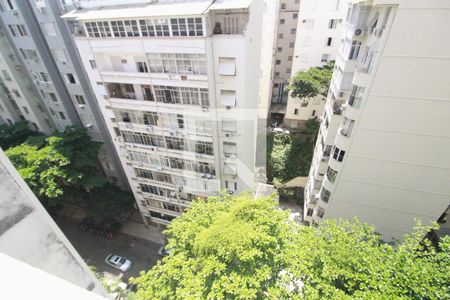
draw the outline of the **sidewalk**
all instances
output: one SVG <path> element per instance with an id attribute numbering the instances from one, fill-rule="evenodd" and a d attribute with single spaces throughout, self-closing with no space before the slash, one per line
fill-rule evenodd
<path id="1" fill-rule="evenodd" d="M 121 227 L 120 232 L 127 235 L 133 236 L 147 240 L 153 242 L 160 244 L 164 244 L 165 240 L 164 236 L 158 228 L 153 226 L 147 226 L 147 229 L 143 224 L 132 221 L 123 222 Z"/>

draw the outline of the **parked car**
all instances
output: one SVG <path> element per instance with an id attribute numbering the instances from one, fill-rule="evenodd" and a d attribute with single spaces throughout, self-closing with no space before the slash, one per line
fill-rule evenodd
<path id="1" fill-rule="evenodd" d="M 289 130 L 286 130 L 282 128 L 273 128 L 272 131 L 274 133 L 283 133 L 288 134 L 290 133 Z"/>
<path id="2" fill-rule="evenodd" d="M 159 248 L 158 253 L 163 256 L 169 255 L 171 253 L 172 249 L 168 247 L 167 242 L 166 242 Z"/>
<path id="3" fill-rule="evenodd" d="M 124 272 L 128 271 L 131 267 L 132 266 L 132 262 L 125 257 L 120 256 L 115 254 L 110 254 L 106 257 L 105 262 L 105 263 L 111 266 Z"/>

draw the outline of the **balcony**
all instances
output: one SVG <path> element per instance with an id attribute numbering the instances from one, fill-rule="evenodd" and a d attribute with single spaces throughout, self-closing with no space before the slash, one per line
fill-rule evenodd
<path id="1" fill-rule="evenodd" d="M 235 9 L 231 10 L 229 9 L 225 9 L 215 10 L 211 15 L 211 21 L 212 35 L 240 35 L 245 34 L 247 24 L 249 20 L 249 11 L 245 7 L 240 9 Z"/>

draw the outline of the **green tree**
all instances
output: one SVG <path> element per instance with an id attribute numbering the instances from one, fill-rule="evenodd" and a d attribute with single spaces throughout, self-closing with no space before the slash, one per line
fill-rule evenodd
<path id="1" fill-rule="evenodd" d="M 28 121 L 20 121 L 10 125 L 4 124 L 0 125 L 0 146 L 3 150 L 7 150 L 8 148 L 13 147 L 19 145 L 25 141 L 29 136 L 36 135 L 37 133 L 33 131 L 28 128 Z"/>
<path id="2" fill-rule="evenodd" d="M 140 276 L 130 281 L 137 286 L 137 299 L 337 299 L 450 299 L 450 237 L 442 239 L 439 252 L 421 239 L 429 228 L 420 227 L 401 243 L 394 245 L 383 242 L 372 226 L 356 221 L 328 220 L 315 227 L 307 227 L 290 221 L 288 213 L 278 209 L 275 201 L 270 198 L 253 199 L 248 193 L 231 198 L 227 195 L 211 197 L 206 201 L 196 200 L 186 212 L 170 224 L 166 232 L 172 252 L 148 272 L 141 272 Z"/>
<path id="3" fill-rule="evenodd" d="M 85 209 L 89 216 L 93 218 L 100 223 L 128 213 L 133 210 L 134 197 L 131 192 L 121 190 L 120 188 L 109 183 L 107 183 L 101 187 L 94 188 L 91 190 L 82 194 L 77 199 L 80 205 Z"/>
<path id="4" fill-rule="evenodd" d="M 291 93 L 291 97 L 296 97 L 301 99 L 307 103 L 308 98 L 312 98 L 318 95 L 326 96 L 330 83 L 333 71 L 334 62 L 330 62 L 322 67 L 313 67 L 306 71 L 301 71 L 294 75 L 290 80 L 289 84 L 288 89 Z"/>
<path id="5" fill-rule="evenodd" d="M 58 204 L 63 197 L 65 189 L 71 188 L 87 190 L 97 187 L 101 187 L 106 181 L 104 177 L 100 175 L 95 167 L 96 163 L 96 157 L 101 144 L 91 140 L 85 128 L 67 127 L 64 131 L 49 137 L 40 136 L 28 138 L 24 143 L 20 145 L 7 150 L 6 154 L 21 175 L 34 192 L 41 200 L 45 205 L 52 206 Z"/>

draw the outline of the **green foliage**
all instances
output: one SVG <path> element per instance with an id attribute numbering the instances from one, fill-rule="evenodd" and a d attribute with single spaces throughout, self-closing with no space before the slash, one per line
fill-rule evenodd
<path id="1" fill-rule="evenodd" d="M 333 71 L 334 62 L 330 62 L 322 67 L 313 67 L 306 71 L 301 71 L 294 75 L 290 80 L 288 88 L 291 92 L 291 96 L 303 99 L 304 98 L 310 98 L 315 97 L 319 94 L 325 96 L 329 87 Z"/>
<path id="2" fill-rule="evenodd" d="M 33 131 L 28 128 L 28 122 L 24 121 L 20 121 L 10 125 L 4 124 L 0 125 L 0 146 L 4 151 L 12 147 L 19 145 L 25 141 L 29 136 L 36 135 L 37 133 Z"/>
<path id="3" fill-rule="evenodd" d="M 96 187 L 101 187 L 106 181 L 103 177 L 98 175 L 95 166 L 97 153 L 100 147 L 100 143 L 93 142 L 87 134 L 85 129 L 73 127 L 67 127 L 64 131 L 49 137 L 38 136 L 29 138 L 23 143 L 6 151 L 6 154 L 18 171 L 34 192 L 46 205 L 52 206 L 57 204 L 63 197 L 65 188 L 78 188 L 84 190 L 89 190 Z"/>
<path id="4" fill-rule="evenodd" d="M 120 188 L 109 183 L 93 189 L 82 194 L 78 199 L 79 204 L 86 209 L 86 212 L 97 221 L 101 223 L 127 213 L 133 209 L 134 198 L 131 192 L 121 190 Z"/>
<path id="5" fill-rule="evenodd" d="M 395 245 L 384 243 L 369 225 L 356 221 L 328 220 L 315 227 L 308 227 L 289 221 L 288 213 L 278 209 L 276 203 L 270 198 L 254 199 L 244 194 L 232 198 L 226 195 L 211 197 L 206 201 L 196 200 L 182 216 L 173 221 L 166 232 L 172 252 L 148 272 L 141 272 L 140 276 L 130 281 L 137 285 L 136 299 L 332 299 L 450 299 L 450 237 L 443 238 L 440 245 L 441 252 L 437 252 L 426 242 L 421 242 L 423 236 L 430 228 L 420 226 L 402 243 Z"/>
<path id="6" fill-rule="evenodd" d="M 267 171 L 269 181 L 273 181 L 275 183 L 285 182 L 298 176 L 307 176 L 309 171 L 313 155 L 317 133 L 319 129 L 320 123 L 316 120 L 311 119 L 306 122 L 304 131 L 297 134 L 293 133 L 290 135 L 282 133 L 271 134 L 268 138 L 268 155 L 267 159 L 268 165 Z"/>

